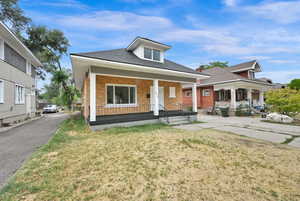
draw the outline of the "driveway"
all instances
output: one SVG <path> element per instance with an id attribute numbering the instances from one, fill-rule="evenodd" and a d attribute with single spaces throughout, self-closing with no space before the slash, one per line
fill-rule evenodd
<path id="1" fill-rule="evenodd" d="M 49 138 L 53 135 L 57 128 L 60 122 L 61 122 L 69 116 L 61 113 L 56 114 L 48 114 L 38 120 L 23 125 L 19 127 L 14 128 L 5 132 L 0 132 L 0 188 L 7 182 L 9 177 L 15 173 L 15 172 L 32 153 L 38 148 L 42 145 L 48 142 Z"/>
<path id="2" fill-rule="evenodd" d="M 178 128 L 189 130 L 198 130 L 206 128 L 210 128 L 223 131 L 231 132 L 240 135 L 268 141 L 278 143 L 288 142 L 289 145 L 297 147 L 300 147 L 300 126 L 295 126 L 262 122 L 261 123 L 261 118 L 247 117 L 228 117 L 226 118 L 219 116 L 203 115 L 199 115 L 199 120 L 206 123 L 193 124 L 189 125 L 185 125 L 175 126 Z"/>

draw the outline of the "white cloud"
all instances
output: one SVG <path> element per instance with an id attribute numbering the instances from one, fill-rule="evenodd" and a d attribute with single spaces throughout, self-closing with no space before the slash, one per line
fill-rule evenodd
<path id="1" fill-rule="evenodd" d="M 261 61 L 264 60 L 268 60 L 272 58 L 273 57 L 267 56 L 263 56 L 255 55 L 257 56 L 253 55 L 251 56 L 246 56 L 240 57 L 240 59 L 245 60 L 257 60 Z"/>
<path id="2" fill-rule="evenodd" d="M 268 63 L 279 64 L 293 64 L 300 63 L 298 61 L 294 60 L 288 60 L 276 59 L 275 59 L 268 60 Z"/>
<path id="3" fill-rule="evenodd" d="M 298 0 L 296 1 L 279 1 L 275 2 L 271 1 L 267 1 L 261 4 L 257 5 L 244 7 L 242 10 L 244 10 L 248 12 L 253 15 L 267 19 L 274 20 L 274 21 L 282 24 L 286 24 L 298 22 L 300 19 L 300 1 Z"/>
<path id="4" fill-rule="evenodd" d="M 300 70 L 291 70 L 293 71 L 285 70 L 282 70 L 278 71 L 272 71 L 264 72 L 259 74 L 260 77 L 264 77 L 271 78 L 276 84 L 276 82 L 281 83 L 289 83 L 292 79 L 299 78 L 300 76 Z"/>
<path id="5" fill-rule="evenodd" d="M 237 0 L 223 0 L 223 2 L 226 6 L 231 7 L 233 7 L 237 5 Z"/>
<path id="6" fill-rule="evenodd" d="M 72 8 L 83 9 L 87 9 L 88 7 L 87 5 L 80 2 L 76 0 L 56 0 L 54 1 L 43 1 L 39 2 L 40 4 L 48 6 L 59 7 Z"/>

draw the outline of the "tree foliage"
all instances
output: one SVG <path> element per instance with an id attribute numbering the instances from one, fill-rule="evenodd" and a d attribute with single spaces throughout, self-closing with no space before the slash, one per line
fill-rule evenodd
<path id="1" fill-rule="evenodd" d="M 293 89 L 300 90 L 300 79 L 293 79 L 288 85 L 289 88 Z"/>
<path id="2" fill-rule="evenodd" d="M 298 90 L 287 88 L 283 89 L 279 89 L 268 91 L 266 94 L 266 103 L 270 106 L 272 111 L 277 112 L 282 114 L 293 115 L 300 112 L 300 93 Z"/>
<path id="3" fill-rule="evenodd" d="M 223 68 L 228 67 L 228 62 L 225 62 L 216 61 L 212 62 L 208 63 L 210 64 L 205 65 L 201 65 L 200 68 L 204 69 L 203 70 L 212 68 L 217 67 Z"/>
<path id="4" fill-rule="evenodd" d="M 27 27 L 31 20 L 30 18 L 26 17 L 21 9 L 18 5 L 18 0 L 0 0 L 0 20 L 5 23 L 10 25 L 10 26 L 15 33 L 18 34 Z"/>

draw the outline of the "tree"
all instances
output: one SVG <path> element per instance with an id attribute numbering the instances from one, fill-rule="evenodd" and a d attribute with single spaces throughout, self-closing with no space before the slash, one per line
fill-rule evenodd
<path id="1" fill-rule="evenodd" d="M 18 0 L 0 0 L 0 20 L 10 26 L 13 31 L 18 35 L 20 36 L 20 32 L 26 29 L 31 20 L 30 18 L 26 17 L 21 9 L 18 5 Z"/>
<path id="2" fill-rule="evenodd" d="M 266 94 L 266 103 L 271 106 L 271 110 L 282 114 L 293 115 L 300 112 L 300 94 L 298 90 L 287 88 L 283 89 L 279 89 L 268 91 Z"/>
<path id="3" fill-rule="evenodd" d="M 217 67 L 223 68 L 228 67 L 228 62 L 227 62 L 213 61 L 215 62 L 210 62 L 210 63 L 206 65 L 202 65 L 197 69 L 202 70 L 203 70 L 212 68 Z"/>
<path id="4" fill-rule="evenodd" d="M 288 85 L 289 88 L 293 89 L 300 90 L 300 79 L 293 79 Z"/>

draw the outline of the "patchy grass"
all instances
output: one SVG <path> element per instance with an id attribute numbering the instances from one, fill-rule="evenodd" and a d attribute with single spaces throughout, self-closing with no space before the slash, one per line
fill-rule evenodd
<path id="1" fill-rule="evenodd" d="M 72 119 L 64 122 L 50 142 L 33 155 L 31 159 L 22 167 L 0 193 L 0 200 L 8 201 L 23 200 L 29 201 L 40 200 L 129 200 L 211 200 L 230 201 L 251 200 L 293 201 L 300 200 L 300 150 L 283 145 L 273 144 L 232 135 L 228 135 L 218 131 L 206 129 L 195 132 L 176 129 L 160 124 L 133 127 L 129 128 L 115 128 L 100 132 L 91 132 L 85 125 L 83 119 Z"/>

